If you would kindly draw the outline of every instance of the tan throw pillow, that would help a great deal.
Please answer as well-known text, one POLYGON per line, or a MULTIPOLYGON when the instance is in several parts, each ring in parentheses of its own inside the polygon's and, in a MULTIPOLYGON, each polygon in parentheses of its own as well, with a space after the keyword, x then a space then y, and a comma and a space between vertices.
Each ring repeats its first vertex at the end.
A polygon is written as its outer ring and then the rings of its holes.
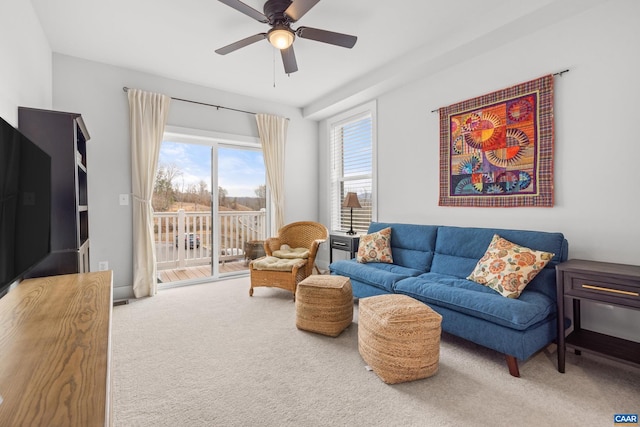
POLYGON ((553 258, 554 254, 535 250, 513 243, 495 234, 485 254, 478 262, 474 271, 466 278, 489 287, 508 298, 518 298, 524 289, 545 266, 553 258))
POLYGON ((391 247, 390 243, 391 237, 391 228, 389 227, 361 237, 359 243, 359 247, 357 255, 357 261, 361 263, 376 262, 389 263, 393 263, 391 247))
POLYGON ((251 265, 253 269, 258 270, 285 271, 292 271, 295 266, 299 267, 305 265, 307 261, 303 259, 284 259, 276 257, 270 256, 265 256, 252 261, 251 265))
POLYGON ((279 250, 273 251, 272 255, 279 258, 292 259, 301 258, 305 259, 309 257, 310 253, 309 249, 305 248, 292 248, 287 245, 282 245, 279 250))

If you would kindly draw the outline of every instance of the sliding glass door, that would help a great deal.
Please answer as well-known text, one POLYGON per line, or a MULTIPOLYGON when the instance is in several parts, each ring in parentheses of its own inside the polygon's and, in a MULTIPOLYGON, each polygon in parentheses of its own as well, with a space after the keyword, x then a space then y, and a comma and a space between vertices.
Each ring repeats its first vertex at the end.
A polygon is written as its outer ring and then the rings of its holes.
POLYGON ((219 270, 228 270, 227 262, 242 260, 246 269, 249 259, 255 258, 256 251, 261 251, 266 232, 267 216, 266 204, 267 200, 264 163, 261 151, 242 147, 225 145, 217 148, 217 175, 218 181, 217 192, 218 198, 217 211, 220 248, 219 270))
POLYGON ((248 261, 258 255, 265 237, 268 212, 264 162, 258 141, 248 138, 182 130, 167 132, 161 148, 153 200, 159 286, 168 287, 214 280, 232 275, 248 274, 248 261))

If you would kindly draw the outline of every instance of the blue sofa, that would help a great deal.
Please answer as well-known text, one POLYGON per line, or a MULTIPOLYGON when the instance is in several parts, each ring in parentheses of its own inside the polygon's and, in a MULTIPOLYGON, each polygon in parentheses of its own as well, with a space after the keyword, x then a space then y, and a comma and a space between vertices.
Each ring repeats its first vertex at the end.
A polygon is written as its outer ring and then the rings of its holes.
POLYGON ((568 244, 562 233, 499 229, 389 223, 376 222, 370 225, 369 234, 391 226, 391 244, 393 263, 358 263, 355 259, 337 261, 330 264, 331 274, 350 277, 355 298, 393 293, 404 294, 423 302, 442 315, 442 330, 505 354, 511 376, 519 376, 517 359, 524 360, 554 341, 557 335, 556 312, 556 285, 555 266, 568 258, 568 244), (490 288, 466 279, 485 252, 495 233, 519 245, 556 254, 551 261, 527 286, 518 299, 506 298, 490 288))

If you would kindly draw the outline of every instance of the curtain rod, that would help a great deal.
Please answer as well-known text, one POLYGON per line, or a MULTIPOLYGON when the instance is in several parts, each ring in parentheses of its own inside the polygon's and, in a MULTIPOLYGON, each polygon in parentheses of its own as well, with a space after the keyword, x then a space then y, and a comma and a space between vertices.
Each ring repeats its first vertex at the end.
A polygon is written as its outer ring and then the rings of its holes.
MULTIPOLYGON (((247 114, 256 115, 257 113, 252 112, 233 108, 196 101, 181 98, 171 97, 169 97, 173 100, 179 101, 196 104, 205 106, 214 107, 217 109, 224 109, 247 114)), ((123 89, 124 92, 128 92, 129 88, 125 86, 123 89)))
MULTIPOLYGON (((552 76, 561 76, 565 73, 569 72, 571 70, 568 69, 558 72, 552 74, 552 76)), ((432 112, 430 113, 435 113, 439 111, 439 109, 435 109, 430 111, 432 112)))

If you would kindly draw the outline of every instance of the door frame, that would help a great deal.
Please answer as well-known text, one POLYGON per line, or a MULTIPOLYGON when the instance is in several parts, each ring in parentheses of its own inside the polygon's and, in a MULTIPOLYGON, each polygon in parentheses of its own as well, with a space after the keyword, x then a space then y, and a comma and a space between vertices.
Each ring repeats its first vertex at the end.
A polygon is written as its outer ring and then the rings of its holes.
MULTIPOLYGON (((166 126, 163 136, 163 141, 168 140, 175 142, 193 144, 212 147, 211 164, 211 192, 212 199, 211 210, 213 231, 220 227, 218 217, 219 211, 217 203, 213 203, 213 199, 217 200, 218 182, 217 166, 218 162, 218 147, 261 150, 261 143, 259 137, 231 134, 226 133, 174 126, 166 126)), ((177 282, 169 282, 165 284, 159 284, 159 289, 214 281, 248 274, 248 270, 244 273, 226 273, 221 276, 218 267, 220 248, 219 236, 211 239, 212 249, 211 258, 211 277, 177 282)), ((271 224, 271 208, 270 192, 267 184, 266 199, 266 224, 271 224)))

